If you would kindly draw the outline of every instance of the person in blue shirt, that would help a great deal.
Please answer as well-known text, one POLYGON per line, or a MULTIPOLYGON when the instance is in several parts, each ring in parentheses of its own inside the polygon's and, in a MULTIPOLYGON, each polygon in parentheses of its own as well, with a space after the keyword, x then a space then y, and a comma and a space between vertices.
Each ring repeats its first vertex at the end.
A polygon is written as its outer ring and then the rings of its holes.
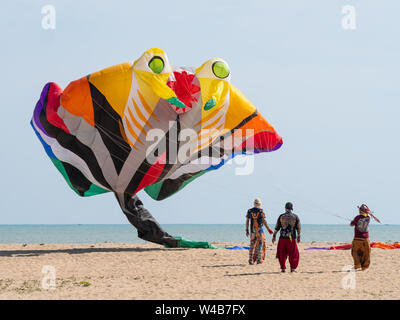
POLYGON ((256 261, 258 265, 263 262, 265 258, 266 244, 266 238, 263 230, 263 226, 265 226, 270 234, 274 233, 269 227, 267 223, 265 218, 265 214, 261 206, 261 200, 257 198, 254 201, 254 207, 248 210, 246 216, 246 234, 247 238, 250 234, 249 264, 253 265, 256 261), (249 221, 250 223, 250 233, 249 230, 249 221))

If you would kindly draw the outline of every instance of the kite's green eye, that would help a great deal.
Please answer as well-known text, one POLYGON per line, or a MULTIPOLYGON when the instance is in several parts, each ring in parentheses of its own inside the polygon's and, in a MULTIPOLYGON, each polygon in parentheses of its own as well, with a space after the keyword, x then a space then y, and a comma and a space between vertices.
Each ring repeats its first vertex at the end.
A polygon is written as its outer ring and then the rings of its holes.
POLYGON ((154 73, 159 74, 163 71, 164 67, 164 62, 162 58, 158 56, 154 56, 150 61, 148 65, 149 67, 154 73))
POLYGON ((215 76, 221 79, 223 79, 229 76, 230 73, 229 68, 227 64, 221 61, 217 61, 213 63, 212 68, 213 72, 215 76))

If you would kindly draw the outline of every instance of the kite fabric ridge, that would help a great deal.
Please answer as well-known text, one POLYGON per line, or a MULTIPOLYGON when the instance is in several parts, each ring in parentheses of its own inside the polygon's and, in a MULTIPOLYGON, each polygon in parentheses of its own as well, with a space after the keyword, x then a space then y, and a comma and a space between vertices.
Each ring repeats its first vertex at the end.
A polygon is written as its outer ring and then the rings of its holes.
POLYGON ((93 73, 71 82, 63 89, 54 82, 47 83, 43 88, 33 113, 31 125, 46 153, 72 190, 80 196, 84 197, 113 192, 123 212, 137 229, 140 238, 157 243, 176 246, 179 241, 163 231, 157 221, 144 207, 137 195, 142 189, 155 200, 163 200, 178 192, 205 173, 216 170, 233 157, 240 154, 255 154, 274 151, 282 146, 282 139, 271 125, 248 99, 230 82, 231 74, 228 64, 221 58, 209 59, 199 67, 172 67, 163 49, 153 48, 143 53, 137 60, 116 65, 93 73), (187 140, 181 141, 182 135, 187 140))

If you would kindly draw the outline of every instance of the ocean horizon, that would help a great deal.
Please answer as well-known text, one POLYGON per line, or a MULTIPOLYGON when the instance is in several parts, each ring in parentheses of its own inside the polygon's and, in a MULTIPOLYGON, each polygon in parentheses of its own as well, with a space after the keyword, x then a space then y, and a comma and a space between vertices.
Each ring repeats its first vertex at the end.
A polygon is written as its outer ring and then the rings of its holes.
MULTIPOLYGON (((0 243, 5 244, 15 243, 32 244, 37 243, 52 244, 69 243, 73 244, 114 242, 123 243, 146 243, 142 239, 138 238, 136 229, 129 224, 14 224, 6 225, 0 225, 0 243)), ((197 241, 220 242, 231 242, 235 243, 246 242, 249 240, 245 235, 245 228, 244 224, 162 224, 163 229, 170 234, 174 236, 180 236, 184 238, 197 241)), ((339 242, 348 243, 352 241, 354 232, 353 228, 346 224, 302 224, 301 240, 304 242, 339 242)), ((376 225, 374 224, 370 226, 370 240, 378 242, 395 242, 400 240, 400 225, 376 225)), ((271 241, 271 236, 266 232, 267 241, 271 241)), ((273 223, 269 226, 273 228, 273 223)))

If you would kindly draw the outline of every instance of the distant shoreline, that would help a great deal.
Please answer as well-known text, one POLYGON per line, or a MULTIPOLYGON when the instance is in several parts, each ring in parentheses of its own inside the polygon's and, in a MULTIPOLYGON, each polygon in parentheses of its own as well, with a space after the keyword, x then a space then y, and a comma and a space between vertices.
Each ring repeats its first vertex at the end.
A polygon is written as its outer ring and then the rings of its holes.
MULTIPOLYGON (((90 243, 146 243, 137 236, 137 230, 129 224, 27 224, 25 225, 0 225, 0 243, 52 243, 56 244, 71 243, 81 244, 90 243)), ((249 239, 246 237, 244 224, 162 224, 164 230, 173 236, 179 236, 190 240, 212 242, 226 242, 235 243, 248 242, 249 239)), ((354 235, 353 228, 345 224, 327 224, 323 225, 315 224, 302 224, 302 241, 307 242, 314 242, 347 243, 351 242, 354 235)), ((370 237, 371 241, 382 242, 395 242, 400 240, 400 225, 382 225, 372 224, 370 227, 370 237)), ((267 241, 271 241, 271 235, 266 234, 267 241)), ((274 224, 270 224, 270 228, 274 228, 274 224)))

